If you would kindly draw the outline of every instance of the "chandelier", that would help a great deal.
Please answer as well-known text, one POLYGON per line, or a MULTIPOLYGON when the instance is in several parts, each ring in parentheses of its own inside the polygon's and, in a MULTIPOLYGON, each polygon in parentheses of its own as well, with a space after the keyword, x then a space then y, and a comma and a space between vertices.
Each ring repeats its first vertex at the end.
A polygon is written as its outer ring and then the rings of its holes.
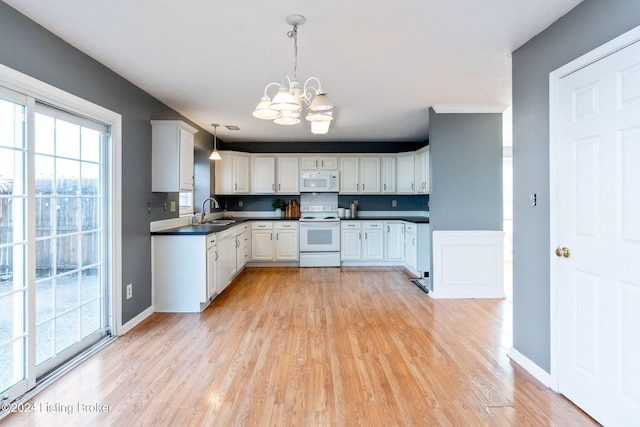
POLYGON ((258 119, 271 120, 278 125, 295 125, 301 122, 300 117, 304 103, 307 107, 305 119, 311 122, 311 129, 314 134, 323 134, 328 132, 330 123, 333 118, 333 111, 335 107, 323 89, 320 80, 316 77, 309 77, 302 85, 298 79, 297 70, 297 55, 298 51, 297 38, 297 28, 307 20, 301 15, 290 15, 286 17, 286 22, 293 27, 286 35, 294 41, 294 66, 292 76, 285 75, 281 83, 271 82, 265 87, 264 94, 252 114, 258 119), (279 87, 272 100, 267 92, 272 87, 279 87))

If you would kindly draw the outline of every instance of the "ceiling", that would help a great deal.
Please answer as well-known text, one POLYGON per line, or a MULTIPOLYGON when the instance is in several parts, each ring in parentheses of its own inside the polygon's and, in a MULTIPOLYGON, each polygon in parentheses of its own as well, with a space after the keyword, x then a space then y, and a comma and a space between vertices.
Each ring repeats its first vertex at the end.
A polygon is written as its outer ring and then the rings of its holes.
POLYGON ((339 0, 246 0, 242 1, 204 0, 175 1, 171 0, 3 0, 8 4, 210 132, 212 123, 239 126, 238 132, 219 127, 218 136, 228 142, 274 141, 425 141, 428 136, 428 108, 434 105, 470 105, 509 106, 511 102, 511 53, 578 4, 582 0, 404 0, 400 2, 362 2, 339 0), (327 135, 312 135, 308 121, 294 126, 282 126, 254 118, 251 114, 268 82, 278 82, 293 70, 293 41, 285 35, 291 28, 284 20, 290 14, 304 14, 307 22, 298 28, 298 74, 301 81, 311 76, 318 77, 336 105, 335 118, 327 135))

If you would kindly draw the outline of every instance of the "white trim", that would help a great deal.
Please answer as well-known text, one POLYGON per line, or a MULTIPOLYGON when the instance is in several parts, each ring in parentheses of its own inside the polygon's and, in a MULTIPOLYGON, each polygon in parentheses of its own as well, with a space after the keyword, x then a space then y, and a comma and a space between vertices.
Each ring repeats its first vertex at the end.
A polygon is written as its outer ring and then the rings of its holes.
POLYGON ((508 105, 490 104, 437 104, 432 106, 434 111, 439 114, 466 113, 504 113, 509 107, 508 105))
POLYGON ((550 266, 550 387, 558 392, 559 384, 558 378, 559 356, 559 337, 558 330, 559 308, 557 275, 554 249, 557 244, 557 233, 558 229, 557 216, 557 188, 556 183, 558 179, 557 168, 557 160, 559 144, 559 98, 560 80, 564 77, 585 67, 634 43, 640 41, 640 26, 631 30, 572 61, 549 74, 549 111, 550 131, 549 156, 550 232, 549 260, 550 266))
POLYGON ((110 311, 112 334, 118 335, 122 326, 121 321, 122 244, 122 198, 121 193, 122 177, 122 116, 117 113, 48 84, 4 65, 0 63, 0 85, 34 98, 84 116, 88 116, 105 123, 111 126, 111 139, 112 143, 109 148, 109 162, 111 166, 110 185, 111 208, 108 213, 107 225, 114 227, 107 235, 109 242, 109 251, 107 263, 111 265, 111 269, 108 273, 111 285, 110 294, 112 295, 110 311))
POLYGON ((123 335, 127 333, 147 318, 153 314, 155 310, 153 306, 151 306, 130 320, 125 324, 122 325, 119 331, 119 335, 123 335))
POLYGON ((532 361, 512 347, 509 351, 507 355, 511 359, 520 366, 533 376, 545 386, 550 387, 551 381, 551 375, 532 361))

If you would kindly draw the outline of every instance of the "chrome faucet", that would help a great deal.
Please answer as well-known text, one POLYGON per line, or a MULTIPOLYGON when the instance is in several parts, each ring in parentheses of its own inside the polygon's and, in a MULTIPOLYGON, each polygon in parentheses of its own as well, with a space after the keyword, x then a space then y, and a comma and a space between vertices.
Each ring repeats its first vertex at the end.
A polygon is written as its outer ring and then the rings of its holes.
POLYGON ((214 208, 219 209, 220 207, 219 203, 215 197, 209 197, 204 200, 202 204, 201 219, 200 223, 204 223, 205 219, 205 206, 207 201, 213 201, 214 205, 214 208))

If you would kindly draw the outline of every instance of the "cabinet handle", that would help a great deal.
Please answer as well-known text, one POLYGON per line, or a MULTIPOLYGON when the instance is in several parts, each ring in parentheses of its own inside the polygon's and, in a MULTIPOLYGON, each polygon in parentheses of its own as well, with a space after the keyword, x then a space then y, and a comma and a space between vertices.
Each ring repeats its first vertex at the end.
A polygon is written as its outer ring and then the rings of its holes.
POLYGON ((270 233, 270 240, 273 240, 273 233, 270 233))
POLYGON ((413 182, 411 186, 413 192, 414 189, 414 184, 413 182))
POLYGON ((276 240, 279 240, 279 233, 276 233, 276 240))
POLYGON ((237 190, 237 183, 235 183, 234 186, 234 190, 237 190))
POLYGON ((315 162, 315 166, 317 169, 318 165, 318 160, 316 160, 315 162))
POLYGON ((278 187, 278 191, 281 191, 281 184, 279 184, 278 187))
POLYGON ((416 242, 415 238, 413 238, 412 243, 415 247, 416 242))
POLYGON ((215 252, 215 261, 219 260, 218 259, 218 254, 216 250, 215 252))
POLYGON ((365 185, 363 182, 363 186, 362 191, 365 191, 365 185))
POLYGON ((386 190, 387 188, 386 184, 387 183, 383 184, 383 189, 386 190))
POLYGON ((359 240, 361 240, 361 232, 359 232, 359 240))
POLYGON ((272 189, 274 192, 275 188, 273 182, 272 185, 272 189))
POLYGON ((321 167, 325 168, 324 167, 324 160, 322 160, 321 163, 321 167))
POLYGON ((388 224, 388 233, 390 233, 390 227, 388 224))
POLYGON ((365 240, 367 240, 368 236, 367 237, 367 232, 365 232, 365 240))

